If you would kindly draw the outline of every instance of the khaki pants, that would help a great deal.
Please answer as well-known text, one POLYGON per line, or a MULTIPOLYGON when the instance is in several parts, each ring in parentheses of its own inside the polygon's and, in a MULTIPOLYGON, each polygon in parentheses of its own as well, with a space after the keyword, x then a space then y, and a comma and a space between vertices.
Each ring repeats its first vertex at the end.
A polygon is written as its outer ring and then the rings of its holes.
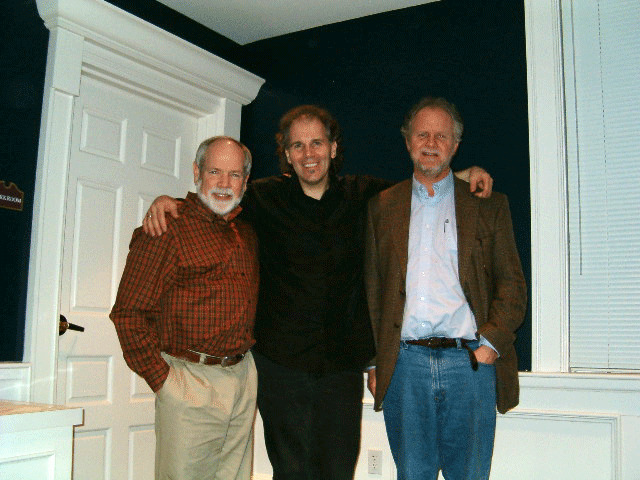
POLYGON ((256 405, 257 375, 252 355, 249 351, 245 358, 238 364, 228 367, 201 365, 162 354, 171 368, 167 379, 156 395, 155 411, 156 449, 156 480, 249 480, 251 475, 253 440, 253 429, 256 405))

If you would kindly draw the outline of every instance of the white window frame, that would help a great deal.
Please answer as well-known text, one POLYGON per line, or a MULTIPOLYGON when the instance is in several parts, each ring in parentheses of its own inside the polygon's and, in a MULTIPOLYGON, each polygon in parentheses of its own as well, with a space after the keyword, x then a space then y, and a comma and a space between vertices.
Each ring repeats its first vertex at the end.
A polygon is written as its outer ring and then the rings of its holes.
MULTIPOLYGON (((570 299, 569 276, 569 253, 567 145, 566 128, 567 124, 565 91, 564 60, 563 55, 572 55, 571 51, 563 52, 562 23, 562 5, 571 0, 525 0, 528 83, 531 194, 532 306, 532 372, 547 372, 570 373, 569 305, 570 299)), ((591 377, 610 378, 616 373, 590 373, 591 377)), ((629 380, 640 380, 640 374, 624 375, 629 380)))
POLYGON ((532 311, 532 372, 569 372, 568 260, 567 171, 563 77, 562 40, 560 0, 525 0, 526 39, 530 160, 531 198, 532 311))

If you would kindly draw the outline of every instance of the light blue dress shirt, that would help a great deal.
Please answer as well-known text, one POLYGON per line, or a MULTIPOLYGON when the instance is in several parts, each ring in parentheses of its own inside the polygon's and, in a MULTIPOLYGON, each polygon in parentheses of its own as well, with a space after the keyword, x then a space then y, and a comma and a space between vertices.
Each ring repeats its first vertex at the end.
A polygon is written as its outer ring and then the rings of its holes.
MULTIPOLYGON (((430 197, 426 188, 413 177, 406 285, 406 299, 401 337, 404 340, 432 337, 462 338, 470 340, 476 339, 477 325, 460 283, 458 269, 458 253, 453 174, 451 170, 446 177, 433 185, 434 195, 430 197)), ((479 343, 492 347, 486 339, 481 338, 479 343)))

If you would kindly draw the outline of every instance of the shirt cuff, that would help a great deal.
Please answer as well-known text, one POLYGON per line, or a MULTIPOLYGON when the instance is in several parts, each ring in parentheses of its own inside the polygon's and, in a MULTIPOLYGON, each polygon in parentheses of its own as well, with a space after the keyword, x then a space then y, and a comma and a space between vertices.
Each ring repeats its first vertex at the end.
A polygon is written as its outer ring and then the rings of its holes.
POLYGON ((479 345, 482 346, 486 346, 490 348, 500 357, 500 355, 498 351, 496 349, 486 338, 481 335, 479 337, 479 345))

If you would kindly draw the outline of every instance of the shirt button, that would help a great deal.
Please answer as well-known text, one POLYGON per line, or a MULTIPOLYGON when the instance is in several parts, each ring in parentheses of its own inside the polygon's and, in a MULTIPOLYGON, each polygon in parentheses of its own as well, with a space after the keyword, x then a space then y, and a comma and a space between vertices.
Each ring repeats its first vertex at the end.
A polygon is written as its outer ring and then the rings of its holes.
POLYGON ((423 301, 425 301, 425 297, 424 296, 420 296, 420 300, 423 301))

